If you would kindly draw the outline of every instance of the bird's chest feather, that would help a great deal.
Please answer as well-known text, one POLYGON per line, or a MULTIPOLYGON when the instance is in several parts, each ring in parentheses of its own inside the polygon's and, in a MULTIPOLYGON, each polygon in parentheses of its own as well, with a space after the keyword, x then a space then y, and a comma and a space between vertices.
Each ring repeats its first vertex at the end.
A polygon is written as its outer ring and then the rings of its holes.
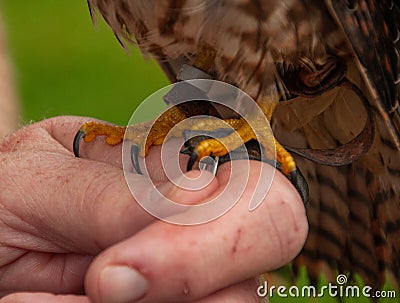
POLYGON ((168 6, 156 8, 153 21, 149 30, 143 37, 141 44, 144 50, 151 53, 158 52, 168 59, 173 59, 182 55, 189 57, 196 55, 201 47, 205 46, 214 49, 216 53, 213 69, 215 78, 237 85, 254 97, 267 94, 276 89, 276 82, 280 80, 275 64, 283 62, 286 69, 296 68, 302 65, 312 69, 317 65, 324 65, 328 57, 335 55, 342 55, 344 40, 327 11, 321 7, 321 3, 314 1, 301 1, 291 0, 277 1, 233 0, 228 1, 181 1, 181 6, 179 10, 170 10, 168 6))
POLYGON ((154 55, 162 60, 172 60, 182 56, 193 60, 201 48, 206 47, 213 49, 216 54, 212 70, 215 78, 238 86, 254 97, 267 94, 277 89, 276 84, 280 79, 275 64, 282 63, 289 69, 304 64, 312 69, 314 64, 323 65, 331 53, 341 55, 343 47, 343 39, 322 2, 314 1, 284 0, 280 1, 264 0, 146 0, 125 1, 97 0, 96 4, 105 15, 108 22, 117 34, 125 30, 135 37, 142 51, 154 55))

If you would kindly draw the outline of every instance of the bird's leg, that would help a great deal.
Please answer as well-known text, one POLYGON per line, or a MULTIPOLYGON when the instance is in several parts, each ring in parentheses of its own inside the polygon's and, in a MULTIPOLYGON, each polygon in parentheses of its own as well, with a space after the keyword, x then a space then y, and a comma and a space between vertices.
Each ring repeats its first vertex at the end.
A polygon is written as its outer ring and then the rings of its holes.
POLYGON ((161 145, 169 131, 178 123, 187 117, 175 106, 170 108, 165 112, 155 121, 149 121, 126 127, 116 126, 106 124, 97 122, 88 122, 82 125, 75 137, 73 145, 74 154, 78 157, 79 155, 79 148, 81 140, 85 142, 91 142, 98 136, 105 136, 107 144, 116 145, 122 142, 124 138, 131 141, 133 145, 137 146, 138 153, 141 157, 145 157, 148 153, 149 148, 153 145, 161 145))
MULTIPOLYGON (((282 172, 288 176, 293 172, 296 171, 296 165, 294 160, 290 153, 282 146, 277 142, 272 133, 266 129, 265 122, 269 123, 276 104, 275 102, 269 102, 265 99, 258 103, 260 104, 265 117, 251 117, 247 119, 242 118, 238 119, 230 119, 235 122, 234 128, 236 132, 231 133, 225 137, 208 139, 200 142, 193 150, 191 161, 188 165, 188 170, 193 165, 194 161, 211 155, 221 157, 234 150, 250 140, 257 140, 262 145, 265 156, 270 160, 276 159, 280 163, 282 172)), ((221 128, 212 120, 210 120, 209 125, 215 125, 214 129, 221 128)), ((211 127, 206 128, 206 119, 203 122, 203 130, 211 130, 211 127)))
POLYGON ((131 154, 132 164, 137 172, 141 174, 138 157, 145 157, 148 153, 150 147, 154 145, 162 145, 168 135, 175 137, 181 137, 184 131, 188 130, 213 132, 223 129, 233 128, 235 131, 223 137, 206 139, 198 143, 192 150, 188 165, 188 171, 192 168, 195 161, 210 156, 222 157, 237 149, 246 143, 254 139, 262 146, 262 152, 268 160, 278 160, 279 168, 291 181, 301 194, 304 201, 308 201, 308 190, 307 185, 290 153, 278 143, 270 130, 266 129, 265 123, 269 123, 276 104, 265 99, 258 102, 265 117, 250 117, 246 119, 242 117, 237 119, 196 118, 186 120, 186 115, 176 106, 171 107, 155 121, 144 122, 139 124, 126 127, 114 126, 96 122, 86 122, 76 134, 73 145, 74 155, 79 156, 80 141, 91 142, 98 136, 105 136, 108 144, 117 145, 124 139, 132 141, 131 154))
MULTIPOLYGON (((277 161, 281 164, 281 170, 286 176, 290 176, 293 178, 294 174, 297 174, 298 170, 294 159, 290 153, 277 141, 275 137, 273 137, 274 142, 270 142, 275 146, 276 157, 277 161)), ((266 97, 267 98, 262 98, 257 102, 269 123, 271 122, 272 116, 275 109, 278 103, 273 99, 266 97)))
POLYGON ((182 133, 186 130, 203 131, 214 131, 218 129, 227 128, 227 124, 236 130, 240 125, 240 119, 227 119, 223 120, 207 118, 198 118, 185 120, 187 116, 176 106, 172 106, 154 121, 149 121, 126 127, 117 126, 96 122, 87 122, 81 126, 74 139, 73 148, 75 156, 79 157, 80 141, 91 142, 98 136, 105 136, 105 141, 110 145, 116 145, 120 143, 125 139, 132 143, 131 154, 132 162, 137 172, 141 173, 139 165, 138 156, 143 157, 147 156, 150 147, 154 145, 162 145, 168 135, 172 137, 182 137, 182 133))
MULTIPOLYGON (((129 126, 126 133, 125 139, 132 141, 132 144, 138 146, 139 153, 138 156, 143 157, 147 156, 150 147, 154 145, 161 145, 174 126, 186 119, 186 115, 176 106, 173 106, 168 109, 154 121, 142 123, 145 127, 145 129, 141 128, 141 124, 129 126)), ((179 135, 171 134, 176 137, 179 135)))
POLYGON ((122 142, 126 128, 127 127, 115 126, 97 122, 87 122, 81 126, 79 130, 75 136, 73 144, 73 150, 76 157, 79 157, 79 151, 80 143, 83 139, 84 142, 91 142, 98 136, 106 136, 106 142, 111 145, 116 145, 122 142))
MULTIPOLYGON (((193 165, 194 161, 211 155, 221 157, 238 148, 247 142, 253 139, 257 140, 265 148, 264 152, 270 160, 275 158, 274 151, 268 148, 273 137, 267 131, 259 132, 258 137, 254 131, 259 125, 261 130, 262 121, 252 120, 249 125, 248 121, 243 118, 239 119, 235 119, 236 124, 234 128, 237 132, 233 132, 226 136, 221 138, 211 138, 200 142, 193 150, 191 157, 191 161, 188 165, 188 170, 193 165)), ((213 125, 213 120, 209 119, 209 126, 213 125)), ((203 123, 208 124, 205 120, 203 123)), ((212 130, 211 127, 207 130, 212 130)))
MULTIPOLYGON (((233 121, 227 122, 236 130, 223 138, 212 138, 201 141, 195 146, 191 148, 192 152, 188 164, 188 171, 192 168, 194 162, 208 156, 215 156, 222 157, 238 148, 244 144, 256 139, 262 148, 262 153, 266 156, 267 160, 278 161, 277 168, 282 171, 297 189, 305 203, 308 201, 308 186, 300 171, 297 167, 294 159, 290 153, 276 140, 271 131, 267 129, 265 123, 269 123, 277 103, 267 97, 257 102, 266 117, 254 117, 235 119, 230 119, 233 121)), ((213 125, 213 119, 210 119, 208 123, 204 120, 202 125, 213 125)), ((216 130, 219 125, 215 125, 216 130)))

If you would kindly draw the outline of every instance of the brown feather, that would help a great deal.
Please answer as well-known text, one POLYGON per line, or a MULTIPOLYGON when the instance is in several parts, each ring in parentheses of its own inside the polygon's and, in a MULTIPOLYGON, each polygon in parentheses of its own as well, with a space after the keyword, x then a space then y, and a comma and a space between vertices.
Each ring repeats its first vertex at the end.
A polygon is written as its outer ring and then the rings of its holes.
MULTIPOLYGON (((341 272, 361 275, 366 284, 376 287, 382 284, 389 273, 395 286, 400 280, 400 223, 400 152, 392 145, 385 143, 389 135, 385 123, 380 115, 376 112, 377 130, 373 145, 367 154, 350 165, 342 167, 333 167, 318 165, 302 158, 295 158, 310 187, 310 204, 307 210, 310 226, 310 232, 301 258, 297 258, 297 265, 305 265, 312 276, 316 277, 322 272, 332 280, 335 276, 334 272, 326 271, 326 263, 332 268, 337 268, 341 272)), ((298 98, 286 103, 280 103, 274 114, 275 128, 274 133, 281 142, 292 146, 318 148, 334 147, 349 141, 362 130, 367 115, 362 102, 353 102, 356 97, 352 92, 337 88, 313 99, 298 98), (322 102, 324 111, 316 111, 314 104, 322 102)), ((346 75, 360 87, 363 87, 362 77, 354 65, 346 75)), ((364 87, 363 91, 368 92, 364 87)))
MULTIPOLYGON (((350 165, 339 167, 322 166, 298 157, 297 162, 310 186, 311 202, 307 210, 310 226, 310 233, 303 251, 295 264, 306 264, 311 277, 315 279, 322 273, 333 280, 337 271, 361 275, 368 285, 379 287, 386 276, 392 277, 394 283, 400 281, 400 156, 398 140, 400 132, 399 85, 399 9, 393 1, 376 2, 368 0, 341 1, 285 0, 280 1, 262 0, 88 0, 89 6, 100 12, 119 39, 135 40, 143 52, 153 54, 174 81, 181 62, 192 62, 202 47, 212 48, 217 53, 210 72, 215 78, 236 85, 258 100, 263 97, 286 96, 287 92, 281 76, 297 70, 317 71, 319 66, 323 66, 332 56, 349 63, 348 77, 364 92, 375 111, 376 131, 372 147, 363 157, 350 165)), ((278 106, 274 116, 276 135, 280 141, 298 147, 321 148, 334 147, 349 141, 361 131, 367 114, 364 106, 353 93, 341 88, 336 88, 318 97, 309 99, 299 97, 278 106)))

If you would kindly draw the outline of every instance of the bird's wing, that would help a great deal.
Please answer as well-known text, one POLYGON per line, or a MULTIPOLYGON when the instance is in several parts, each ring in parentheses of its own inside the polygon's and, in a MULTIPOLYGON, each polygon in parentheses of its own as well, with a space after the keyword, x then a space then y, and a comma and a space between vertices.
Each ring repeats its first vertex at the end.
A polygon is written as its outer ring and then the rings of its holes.
POLYGON ((326 0, 327 6, 339 26, 348 38, 348 44, 353 52, 359 69, 367 85, 372 97, 371 106, 380 113, 382 117, 385 121, 390 132, 392 142, 399 150, 400 146, 400 123, 399 119, 400 109, 399 102, 400 80, 400 62, 399 58, 400 46, 400 7, 392 0, 377 1, 371 0, 344 0, 338 1, 326 0))
MULTIPOLYGON (((339 167, 332 167, 319 165, 298 157, 295 159, 310 185, 310 204, 307 210, 310 226, 309 237, 301 254, 297 259, 297 264, 306 265, 310 276, 316 278, 323 272, 332 281, 338 273, 360 274, 367 285, 378 287, 389 277, 392 282, 398 285, 400 280, 400 147, 399 70, 399 7, 392 1, 334 1, 326 0, 327 5, 346 35, 355 59, 347 75, 367 95, 376 123, 376 131, 372 147, 365 156, 350 165, 339 167)), ((361 131, 366 117, 366 109, 353 93, 342 88, 337 88, 317 98, 305 100, 296 100, 279 106, 274 115, 277 124, 275 133, 281 142, 293 146, 312 148, 334 147, 346 143, 361 131)))
MULTIPOLYGON (((392 282, 400 281, 400 151, 385 142, 385 137, 389 136, 386 123, 379 114, 374 113, 377 130, 371 148, 363 157, 349 165, 338 167, 320 165, 295 155, 297 164, 308 182, 310 191, 310 202, 306 210, 310 227, 309 235, 304 248, 296 262, 297 265, 305 265, 311 278, 316 279, 322 274, 334 281, 338 273, 360 274, 366 284, 376 287, 381 286, 389 274, 392 282)), ((363 129, 367 114, 364 105, 352 91, 338 87, 318 97, 311 99, 299 98, 279 104, 274 114, 274 133, 280 142, 287 145, 305 148, 333 148, 348 142, 363 129)), ((364 91, 367 89, 358 70, 353 66, 346 75, 364 91)))

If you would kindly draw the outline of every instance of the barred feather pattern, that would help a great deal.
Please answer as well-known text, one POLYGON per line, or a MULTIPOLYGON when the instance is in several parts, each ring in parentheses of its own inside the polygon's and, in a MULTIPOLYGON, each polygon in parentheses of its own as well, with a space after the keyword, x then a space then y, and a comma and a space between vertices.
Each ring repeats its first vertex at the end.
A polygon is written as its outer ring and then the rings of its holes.
POLYGON ((230 0, 144 0, 126 1, 104 0, 88 0, 92 7, 97 7, 118 38, 133 37, 144 54, 151 54, 162 62, 173 60, 183 56, 188 59, 193 58, 202 47, 211 47, 217 52, 212 72, 216 79, 237 85, 256 99, 262 96, 276 94, 277 87, 276 82, 278 75, 275 66, 275 62, 286 62, 296 66, 301 64, 303 57, 311 57, 312 62, 323 62, 328 58, 327 49, 340 49, 344 42, 332 27, 333 21, 327 23, 325 18, 330 18, 328 12, 319 13, 320 7, 312 2, 297 6, 297 0, 273 1, 230 0), (307 14, 315 16, 311 21, 301 17, 307 14), (296 19, 289 22, 287 16, 296 19))
MULTIPOLYGON (((280 75, 301 68, 312 69, 323 65, 333 56, 348 63, 349 69, 347 76, 365 92, 376 120, 376 130, 373 145, 366 155, 350 165, 339 167, 322 166, 301 158, 296 159, 310 186, 311 200, 307 210, 310 227, 309 237, 301 254, 294 263, 298 265, 306 265, 311 278, 316 278, 322 273, 332 280, 337 272, 360 274, 369 285, 378 287, 388 277, 396 284, 400 279, 400 177, 399 40, 399 9, 394 1, 350 0, 336 1, 298 0, 88 0, 92 15, 97 8, 123 45, 127 41, 136 43, 143 53, 155 57, 174 82, 177 70, 173 63, 182 59, 191 63, 202 47, 210 47, 215 51, 216 57, 210 72, 216 79, 238 86, 257 100, 272 96, 269 100, 279 100, 278 96, 288 94, 280 75), (285 68, 277 71, 277 63, 285 68)), ((274 114, 275 133, 280 141, 297 147, 328 148, 343 144, 350 140, 362 129, 366 116, 365 108, 353 93, 336 88, 319 97, 310 99, 297 98, 280 104, 274 114)))
MULTIPOLYGON (((325 166, 316 164, 297 156, 296 161, 308 182, 310 189, 310 204, 306 210, 310 227, 308 239, 302 253, 295 261, 296 266, 305 265, 312 279, 317 279, 321 274, 334 281, 337 274, 342 273, 361 276, 366 284, 378 288, 388 280, 397 287, 400 279, 400 153, 390 142, 387 126, 379 114, 375 112, 376 134, 371 148, 365 156, 350 165, 339 167, 325 166)), ((274 133, 283 144, 306 148, 333 148, 349 141, 362 130, 367 114, 363 105, 355 94, 342 88, 336 88, 324 94, 322 98, 309 99, 297 98, 279 105, 274 114, 274 133)), ((368 91, 358 70, 353 64, 346 75, 364 91, 368 91)))

